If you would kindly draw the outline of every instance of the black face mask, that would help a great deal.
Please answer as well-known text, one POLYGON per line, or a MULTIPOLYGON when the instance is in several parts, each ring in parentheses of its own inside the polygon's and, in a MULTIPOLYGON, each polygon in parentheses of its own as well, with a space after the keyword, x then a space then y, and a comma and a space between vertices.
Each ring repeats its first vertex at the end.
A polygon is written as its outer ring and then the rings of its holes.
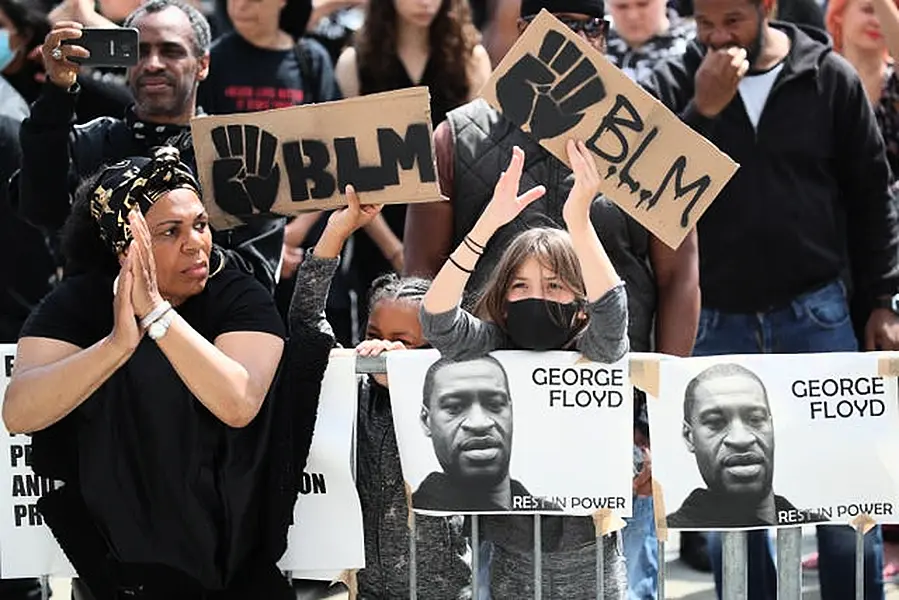
POLYGON ((579 304, 575 302, 565 304, 536 298, 530 298, 507 303, 506 326, 507 334, 517 349, 544 351, 562 349, 574 336, 577 330, 575 319, 579 309, 579 304))

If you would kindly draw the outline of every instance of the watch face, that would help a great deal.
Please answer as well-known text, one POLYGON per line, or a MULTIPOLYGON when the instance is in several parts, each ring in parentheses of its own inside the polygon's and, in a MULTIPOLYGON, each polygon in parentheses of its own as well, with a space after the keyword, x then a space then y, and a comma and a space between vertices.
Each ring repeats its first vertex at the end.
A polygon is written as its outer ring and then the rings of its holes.
POLYGON ((162 320, 158 320, 151 325, 148 329, 148 334, 150 338, 154 340, 158 339, 164 335, 168 327, 160 321, 162 320))

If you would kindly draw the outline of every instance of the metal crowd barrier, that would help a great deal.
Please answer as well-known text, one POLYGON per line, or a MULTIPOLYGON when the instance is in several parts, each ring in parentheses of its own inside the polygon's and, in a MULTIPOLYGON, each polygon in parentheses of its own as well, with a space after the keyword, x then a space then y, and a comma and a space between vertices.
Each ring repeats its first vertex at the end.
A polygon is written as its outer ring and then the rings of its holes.
MULTIPOLYGON (((742 531, 722 532, 722 600, 748 600, 748 574, 747 533, 742 531)), ((777 530, 777 593, 780 600, 802 600, 801 552, 802 531, 800 527, 777 530)), ((479 516, 471 516, 471 523, 471 576, 472 600, 481 600, 479 587, 480 553, 479 516)), ((542 543, 541 514, 534 517, 534 600, 542 600, 542 543)), ((855 600, 864 600, 864 532, 858 528, 856 536, 855 600)), ((410 600, 417 600, 417 557, 415 533, 415 513, 409 517, 410 532, 409 545, 410 557, 409 580, 410 600)), ((377 357, 356 357, 356 374, 386 374, 386 356, 377 357)), ((596 600, 604 600, 604 538, 600 535, 596 535, 596 600)), ((658 547, 659 560, 658 571, 658 599, 664 599, 666 585, 665 542, 659 540, 658 547)), ((41 577, 42 600, 48 600, 50 596, 49 577, 41 577)))

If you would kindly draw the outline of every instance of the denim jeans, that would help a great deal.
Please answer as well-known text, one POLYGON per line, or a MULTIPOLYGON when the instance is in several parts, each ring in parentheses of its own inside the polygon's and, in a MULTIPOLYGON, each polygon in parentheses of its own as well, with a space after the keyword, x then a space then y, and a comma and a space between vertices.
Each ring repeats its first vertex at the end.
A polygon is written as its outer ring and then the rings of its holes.
POLYGON ((479 548, 478 590, 478 600, 491 600, 490 588, 491 572, 491 566, 494 546, 492 542, 488 541, 481 541, 479 548))
POLYGON ((623 548, 626 561, 628 596, 628 600, 655 600, 657 595, 659 559, 652 497, 633 497, 633 517, 626 520, 627 526, 622 530, 623 548))
MULTIPOLYGON (((733 314, 702 308, 694 354, 700 356, 728 354, 832 352, 859 350, 852 326, 845 288, 841 282, 834 282, 826 286, 795 298, 789 306, 763 313, 733 314)), ((855 597, 855 531, 847 526, 818 526, 817 533, 819 560, 819 576, 822 600, 845 600, 855 597)), ((748 536, 749 600, 767 600, 776 598, 776 573, 767 531, 752 531, 748 536)), ((883 547, 881 529, 877 526, 865 536, 865 600, 883 600, 883 547)), ((720 534, 709 533, 709 551, 719 598, 721 594, 721 576, 722 570, 720 534)))

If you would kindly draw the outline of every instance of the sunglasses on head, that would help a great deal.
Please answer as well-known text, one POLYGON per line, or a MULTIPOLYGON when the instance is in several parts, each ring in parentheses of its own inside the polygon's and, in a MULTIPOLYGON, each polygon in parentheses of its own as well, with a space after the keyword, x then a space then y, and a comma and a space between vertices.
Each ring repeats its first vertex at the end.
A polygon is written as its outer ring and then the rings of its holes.
MULTIPOLYGON (((595 39, 606 35, 609 28, 609 21, 604 18, 595 17, 591 18, 581 19, 571 17, 557 16, 556 18, 576 34, 583 32, 588 38, 595 39)), ((522 20, 528 25, 537 15, 522 18, 522 20)))

